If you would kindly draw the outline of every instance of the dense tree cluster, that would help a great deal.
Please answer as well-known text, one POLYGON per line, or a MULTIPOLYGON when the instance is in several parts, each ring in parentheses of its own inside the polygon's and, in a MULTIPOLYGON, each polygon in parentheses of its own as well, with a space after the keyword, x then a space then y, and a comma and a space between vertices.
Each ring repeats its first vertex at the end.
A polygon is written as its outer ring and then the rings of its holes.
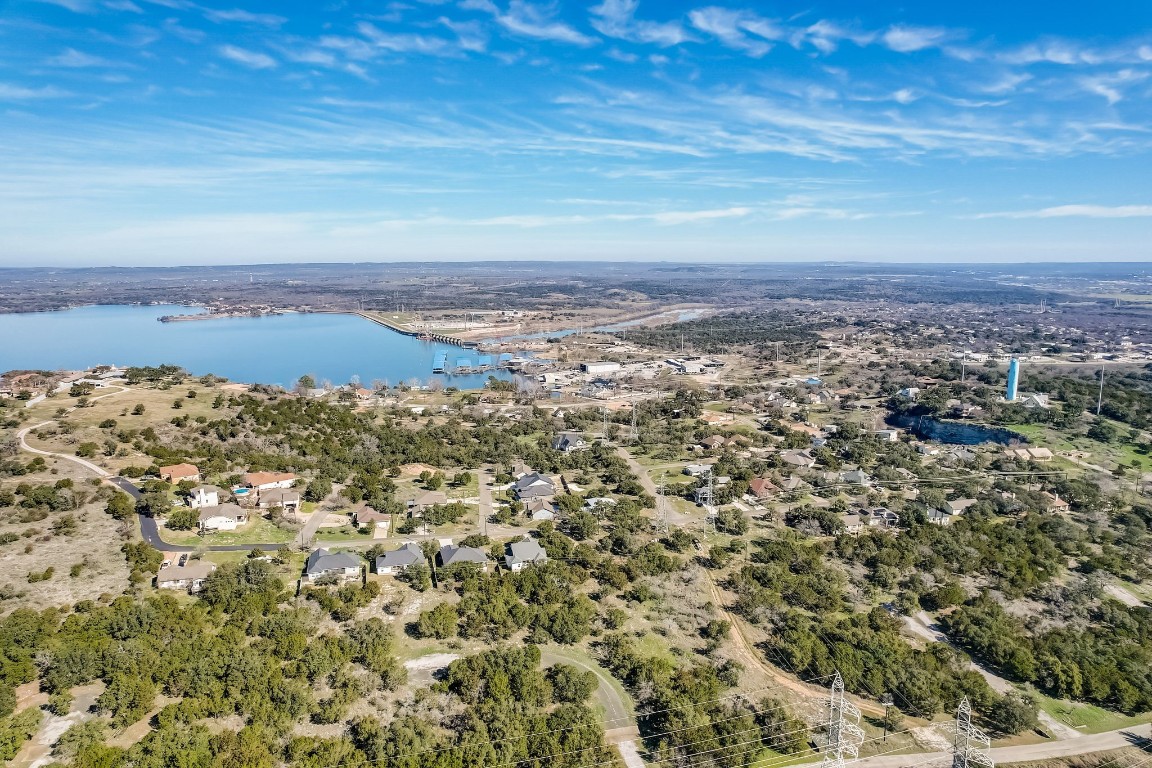
POLYGON ((1057 626, 1029 631, 1023 621, 1007 613, 999 601, 984 594, 942 618, 942 623, 956 643, 993 668, 1016 680, 1032 683, 1053 697, 1087 701, 1115 710, 1131 713, 1152 709, 1152 608, 1126 608, 1115 601, 1106 601, 1093 611, 1089 623, 1083 626, 1057 626))

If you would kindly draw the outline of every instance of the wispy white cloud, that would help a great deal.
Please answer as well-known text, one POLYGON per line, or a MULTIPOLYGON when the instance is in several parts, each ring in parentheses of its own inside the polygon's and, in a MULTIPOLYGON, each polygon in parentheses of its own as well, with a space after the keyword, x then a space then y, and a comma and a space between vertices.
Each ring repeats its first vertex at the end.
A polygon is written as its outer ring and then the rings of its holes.
POLYGON ((1079 81, 1085 90, 1106 99, 1110 106, 1124 100, 1126 88, 1132 85, 1146 81, 1150 77, 1150 73, 1131 69, 1126 69, 1116 72, 1083 77, 1079 81))
POLYGON ((890 26, 880 37, 884 45, 894 51, 904 53, 917 51, 932 47, 938 47, 955 35, 948 30, 937 27, 927 27, 898 24, 890 26))
POLYGON ((250 12, 242 9, 234 9, 226 10, 205 8, 203 12, 204 17, 208 20, 217 23, 235 22, 253 24, 273 28, 277 28, 283 25, 288 20, 284 17, 272 14, 250 12))
POLYGON ((714 36, 727 47, 745 52, 752 57, 760 57, 768 53, 772 47, 771 41, 783 39, 784 32, 772 22, 749 12, 711 6, 694 10, 689 13, 689 19, 692 25, 701 32, 714 36))
POLYGON ((217 51, 222 57, 253 69, 269 69, 277 67, 278 63, 270 55, 227 44, 218 46, 217 51))
POLYGON ((40 3, 62 7, 76 13, 89 14, 95 12, 96 9, 91 0, 35 0, 40 3))
POLYGON ((977 214, 967 218, 982 219, 996 218, 1019 219, 1039 219, 1077 217, 1110 219, 1119 218, 1137 218, 1152 217, 1152 205, 1132 205, 1108 206, 1085 204, 1070 204, 1033 210, 992 212, 977 214))
POLYGON ((382 50, 395 53, 414 53, 437 56, 449 56, 458 54, 460 49, 456 42, 440 37, 411 33, 389 33, 381 30, 370 22, 362 21, 357 24, 357 31, 371 42, 376 47, 382 50))
POLYGON ((69 68, 106 68, 124 66, 122 62, 114 62, 110 60, 68 48, 63 52, 46 60, 45 64, 52 67, 69 68))
POLYGON ((603 0, 600 4, 589 9, 593 15, 591 23, 595 29, 606 36, 641 43, 651 43, 663 46, 672 46, 691 39, 679 21, 657 22, 637 19, 635 15, 639 5, 639 0, 603 0))
POLYGON ((598 43, 598 39, 584 34, 568 24, 556 18, 554 7, 536 5, 524 0, 510 0, 507 11, 503 11, 491 0, 461 0, 460 7, 465 9, 482 11, 491 14, 499 26, 516 36, 582 46, 589 46, 598 43))
POLYGON ((103 0, 104 7, 114 10, 140 14, 144 13, 143 9, 131 0, 103 0))
POLYGON ((70 96, 73 94, 53 86, 31 87, 0 83, 0 100, 17 101, 26 101, 62 98, 70 96))

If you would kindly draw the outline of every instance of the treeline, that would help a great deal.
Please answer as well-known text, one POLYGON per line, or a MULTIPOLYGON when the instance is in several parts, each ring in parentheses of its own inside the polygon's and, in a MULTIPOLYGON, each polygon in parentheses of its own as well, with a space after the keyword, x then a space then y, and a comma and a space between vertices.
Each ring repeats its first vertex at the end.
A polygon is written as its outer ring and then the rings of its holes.
POLYGON ((666 659, 640 654, 629 635, 609 633, 598 645, 603 663, 629 690, 644 714, 637 715, 640 729, 655 762, 686 766, 725 765, 753 765, 759 760, 779 754, 795 754, 808 749, 808 727, 803 720, 795 716, 779 701, 766 698, 756 702, 727 693, 737 682, 740 669, 735 663, 678 665, 666 659))
POLYGON ((597 686, 594 676, 564 664, 541 670, 539 651, 533 646, 497 649, 453 662, 445 679, 433 687, 442 697, 420 717, 400 712, 387 725, 374 717, 353 716, 352 705, 405 681, 388 626, 376 617, 321 625, 313 608, 285 605, 289 593, 265 563, 254 559, 217 568, 193 604, 167 593, 120 597, 105 606, 86 601, 68 611, 19 609, 0 621, 0 754, 9 760, 39 725, 39 709, 16 711, 15 686, 38 679, 49 698, 47 709, 61 716, 72 709, 72 688, 100 680, 105 688, 96 701, 97 718, 75 725, 60 738, 53 751, 62 764, 82 768, 165 768, 176 765, 199 768, 234 765, 268 768, 286 763, 303 768, 366 763, 435 768, 512 764, 546 759, 557 767, 611 763, 598 718, 585 704, 597 686), (128 749, 106 745, 107 736, 144 718, 162 695, 173 700, 158 711, 145 738, 128 749), (348 722, 346 735, 329 738, 293 736, 296 725, 308 719, 317 724, 348 722), (209 728, 205 721, 233 717, 243 720, 240 730, 209 728))
POLYGON ((738 312, 648 328, 644 327, 629 329, 626 334, 630 342, 662 349, 680 349, 682 345, 694 352, 712 354, 725 352, 739 346, 752 348, 764 356, 771 352, 774 360, 777 342, 782 343, 781 356, 787 359, 805 354, 815 347, 820 338, 816 331, 826 325, 801 315, 776 311, 761 312, 738 312))
POLYGON ((1126 608, 1113 600, 1102 603, 1092 612, 1090 623, 1083 626, 1056 626, 1030 631, 1020 619, 1007 613, 999 602, 986 594, 941 617, 941 622, 955 642, 994 669, 1015 680, 1031 683, 1051 696, 1089 702, 1130 714, 1152 709, 1152 608, 1126 608))

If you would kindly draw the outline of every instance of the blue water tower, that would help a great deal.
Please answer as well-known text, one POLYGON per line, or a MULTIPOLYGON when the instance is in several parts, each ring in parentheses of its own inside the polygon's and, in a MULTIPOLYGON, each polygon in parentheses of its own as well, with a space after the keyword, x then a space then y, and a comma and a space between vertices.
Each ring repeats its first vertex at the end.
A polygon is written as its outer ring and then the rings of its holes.
POLYGON ((1005 400, 1011 402, 1016 400, 1017 396, 1019 369, 1019 362, 1016 358, 1012 358, 1009 363, 1006 394, 1005 400))

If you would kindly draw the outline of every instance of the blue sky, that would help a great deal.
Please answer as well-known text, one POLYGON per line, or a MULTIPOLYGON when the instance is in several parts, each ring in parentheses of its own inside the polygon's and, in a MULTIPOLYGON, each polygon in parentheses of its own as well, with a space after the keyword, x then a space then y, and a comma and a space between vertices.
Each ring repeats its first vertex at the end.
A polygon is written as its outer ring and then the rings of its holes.
POLYGON ((0 0, 0 266, 492 259, 547 259, 743 261, 850 260, 939 261, 1152 260, 1152 2, 1133 2, 798 3, 626 0, 405 0, 401 2, 262 2, 240 0, 0 0))

